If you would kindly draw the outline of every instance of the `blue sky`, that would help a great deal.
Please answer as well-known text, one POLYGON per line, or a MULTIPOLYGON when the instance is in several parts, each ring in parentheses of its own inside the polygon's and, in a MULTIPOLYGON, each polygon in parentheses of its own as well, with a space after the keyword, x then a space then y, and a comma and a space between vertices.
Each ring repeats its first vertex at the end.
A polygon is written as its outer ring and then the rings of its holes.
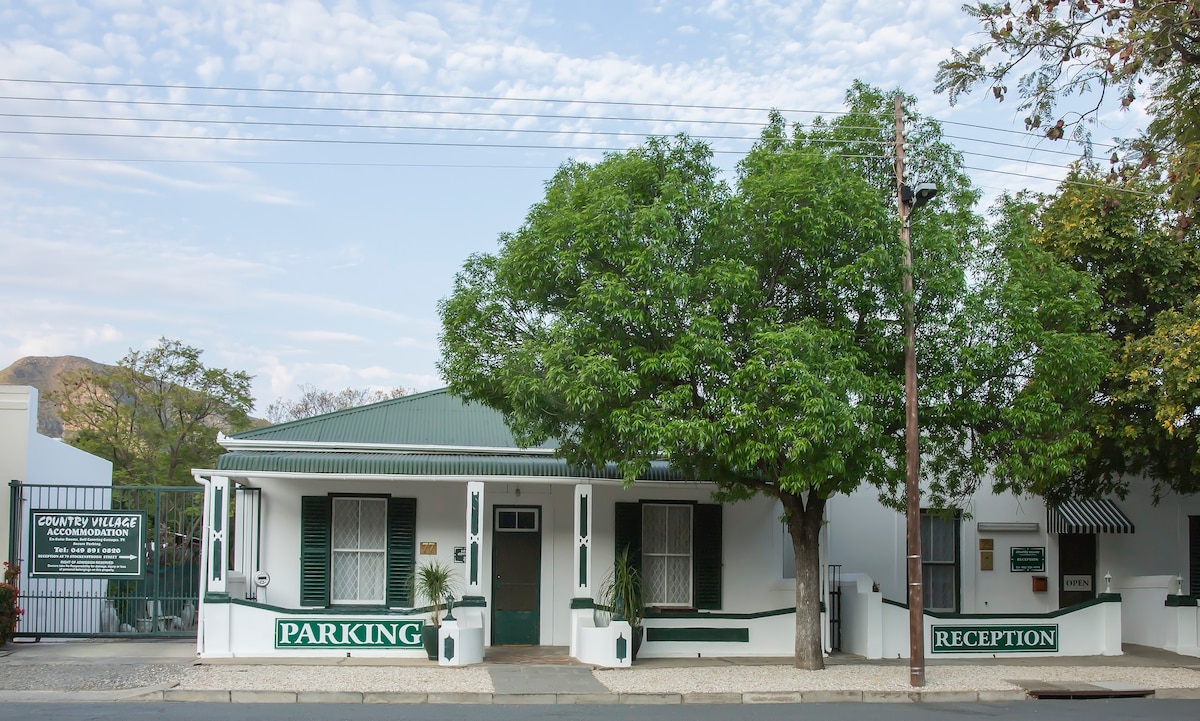
MULTIPOLYGON (((917 95, 922 112, 943 120, 966 153, 974 177, 989 198, 1004 190, 1049 189, 1060 176, 1071 157, 1045 152, 1067 148, 1017 134, 1023 114, 980 91, 953 108, 933 91, 937 61, 977 40, 977 29, 954 0, 917 3, 631 0, 585 3, 532 0, 389 2, 197 0, 0 0, 0 368, 25 355, 80 355, 108 363, 165 335, 204 349, 206 363, 252 373, 259 412, 277 397, 294 397, 301 382, 319 387, 439 388, 436 306, 469 253, 495 250, 499 233, 516 229, 557 165, 568 158, 593 159, 654 133, 710 134, 720 164, 731 167, 767 116, 761 108, 780 107, 791 120, 810 120, 807 110, 836 111, 853 79, 917 95)), ((1122 135, 1142 119, 1135 112, 1105 117, 1097 139, 1122 135)))

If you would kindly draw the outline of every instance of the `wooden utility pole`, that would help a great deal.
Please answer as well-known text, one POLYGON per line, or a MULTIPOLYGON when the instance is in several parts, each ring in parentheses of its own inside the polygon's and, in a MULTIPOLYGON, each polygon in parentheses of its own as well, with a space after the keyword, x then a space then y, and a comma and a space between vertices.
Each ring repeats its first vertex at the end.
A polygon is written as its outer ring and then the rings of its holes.
POLYGON ((901 94, 897 93, 895 99, 896 138, 895 147, 898 209, 901 221, 900 237, 904 255, 902 272, 903 318, 905 338, 906 484, 907 569, 910 647, 910 685, 915 687, 925 686, 922 552, 920 530, 920 497, 917 386, 913 268, 910 232, 910 218, 915 197, 905 178, 905 141, 904 130, 905 118, 901 94))

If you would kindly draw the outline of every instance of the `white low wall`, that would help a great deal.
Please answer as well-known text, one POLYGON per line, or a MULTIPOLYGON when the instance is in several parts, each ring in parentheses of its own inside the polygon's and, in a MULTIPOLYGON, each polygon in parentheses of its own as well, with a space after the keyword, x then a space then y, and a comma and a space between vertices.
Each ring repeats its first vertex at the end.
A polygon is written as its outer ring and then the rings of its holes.
MULTIPOLYGON (((645 637, 638 653, 638 658, 760 657, 793 657, 795 650, 795 611, 790 609, 754 614, 690 613, 677 616, 659 616, 643 619, 645 637)), ((611 621, 607 626, 596 626, 591 609, 577 609, 572 612, 573 629, 571 655, 582 662, 609 667, 629 666, 628 658, 622 663, 615 655, 615 640, 622 632, 628 638, 628 622, 611 621)), ((826 613, 821 612, 821 648, 828 650, 828 625, 826 613)))
POLYGON ((271 607, 239 603, 202 601, 201 622, 198 631, 198 651, 201 658, 224 658, 237 657, 260 658, 357 657, 388 658, 428 658, 423 648, 385 648, 346 647, 276 648, 276 620, 330 622, 363 621, 376 622, 399 621, 424 621, 427 615, 377 615, 365 616, 360 613, 331 614, 300 611, 291 612, 271 607))
POLYGON ((1176 591, 1175 577, 1166 575, 1128 577, 1116 581, 1113 590, 1122 596, 1122 621, 1124 642, 1165 649, 1175 634, 1174 614, 1165 605, 1166 597, 1176 591))
POLYGON ((1196 597, 1177 597, 1173 598, 1177 602, 1186 599, 1190 605, 1174 605, 1165 607, 1170 623, 1170 635, 1164 649, 1183 655, 1200 657, 1200 606, 1196 606, 1196 597))
POLYGON ((888 657, 884 652, 883 602, 881 592, 873 590, 873 580, 865 574, 845 574, 842 579, 841 588, 841 651, 873 659, 888 657))
POLYGON ((586 613, 573 614, 576 624, 576 642, 575 657, 581 662, 608 668, 629 667, 632 662, 632 629, 628 621, 612 621, 606 626, 596 626, 591 617, 591 610, 586 613), (626 643, 619 644, 622 637, 626 643))
MULTIPOLYGON (((924 614, 924 644, 926 658, 952 658, 1120 655, 1122 638, 1122 604, 1118 596, 1067 610, 1045 614, 924 614), (1037 650, 1023 650, 1026 645, 1037 650)), ((869 658, 909 658, 909 612, 907 607, 883 600, 880 593, 873 591, 870 577, 859 575, 842 584, 842 650, 869 658)))
POLYGON ((482 663, 484 656, 484 632, 481 614, 478 609, 463 608, 458 611, 457 618, 443 619, 439 632, 438 647, 438 663, 443 666, 460 666, 482 663))

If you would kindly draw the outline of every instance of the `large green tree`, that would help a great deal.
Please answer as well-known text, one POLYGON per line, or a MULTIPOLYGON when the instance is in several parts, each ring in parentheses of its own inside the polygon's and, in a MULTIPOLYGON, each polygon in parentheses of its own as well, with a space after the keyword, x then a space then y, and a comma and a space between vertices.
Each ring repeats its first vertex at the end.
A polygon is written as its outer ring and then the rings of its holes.
MULTIPOLYGON (((821 668, 818 536, 827 499, 871 482, 899 501, 904 464, 901 257, 889 141, 894 136, 891 97, 858 84, 848 93, 849 114, 791 133, 780 116, 772 116, 762 138, 739 165, 735 187, 722 183, 707 146, 686 137, 656 139, 593 164, 571 162, 560 168, 517 232, 501 235, 499 253, 471 256, 441 307, 443 360, 439 366, 454 392, 501 410, 521 443, 558 438, 560 454, 582 465, 615 462, 630 480, 663 456, 677 469, 718 483, 718 499, 735 500, 761 493, 781 500, 796 553, 796 666, 821 668)), ((982 464, 962 428, 977 404, 972 364, 959 352, 976 331, 968 275, 982 223, 970 210, 976 196, 934 123, 920 119, 909 128, 919 173, 943 189, 916 222, 916 305, 920 331, 925 479, 936 498, 951 498, 977 482, 982 464)))
POLYGON ((192 483, 191 468, 213 467, 221 449, 216 442, 217 431, 234 432, 250 427, 248 414, 254 403, 250 391, 251 377, 244 372, 204 366, 200 359, 202 351, 176 340, 162 339, 148 351, 131 350, 116 366, 103 370, 79 370, 64 377, 62 391, 57 394, 67 442, 114 463, 114 480, 120 484, 153 485, 192 483))
MULTIPOLYGON (((1085 451, 1062 476, 1064 484, 1046 490, 1048 496, 1125 493, 1130 474, 1144 473, 1153 480, 1155 499, 1165 491, 1200 492, 1200 396, 1196 389, 1200 374, 1200 311, 1200 234, 1194 228, 1182 234, 1172 221, 1160 185, 1137 177, 1113 180, 1095 169, 1082 168, 1074 170, 1054 195, 1009 205, 1011 226, 1028 236, 1028 252, 1036 256, 1043 273, 1064 291, 1061 298, 1087 302, 1084 314, 1065 319, 1061 315, 1044 323, 1074 328, 1074 338, 1094 349, 1087 373, 1078 376, 1044 369, 1032 375, 1025 396, 1059 383, 1060 397, 1074 397, 1072 423, 1085 451), (1064 394, 1061 386, 1097 372, 1100 380, 1089 390, 1086 386, 1064 394)), ((1052 359, 1057 353, 1046 348, 1041 357, 1052 359)))
POLYGON ((1200 210, 1200 3, 1191 0, 1014 0, 1002 3, 980 2, 963 6, 966 12, 979 20, 988 37, 969 51, 954 50, 951 57, 940 64, 938 91, 948 91, 951 102, 978 85, 988 86, 996 99, 1003 100, 1012 93, 1008 83, 1015 83, 1020 108, 1027 111, 1026 125, 1056 140, 1071 132, 1086 143, 1091 125, 1107 107, 1127 107, 1139 97, 1147 97, 1151 121, 1144 134, 1128 143, 1133 166, 1163 169, 1177 213, 1173 221, 1180 231, 1194 225, 1200 210))

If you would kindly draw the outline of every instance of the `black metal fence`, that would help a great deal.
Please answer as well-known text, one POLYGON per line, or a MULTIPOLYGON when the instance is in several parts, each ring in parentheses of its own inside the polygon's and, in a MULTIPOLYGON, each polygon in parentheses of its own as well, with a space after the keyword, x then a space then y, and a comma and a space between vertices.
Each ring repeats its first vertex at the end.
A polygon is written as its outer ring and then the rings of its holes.
POLYGON ((15 631, 18 637, 75 637, 194 636, 199 596, 203 518, 203 489, 198 486, 105 486, 24 484, 11 482, 10 562, 20 567, 19 604, 24 612, 15 631), (140 578, 29 578, 31 513, 41 510, 137 510, 145 513, 144 572, 140 578))

